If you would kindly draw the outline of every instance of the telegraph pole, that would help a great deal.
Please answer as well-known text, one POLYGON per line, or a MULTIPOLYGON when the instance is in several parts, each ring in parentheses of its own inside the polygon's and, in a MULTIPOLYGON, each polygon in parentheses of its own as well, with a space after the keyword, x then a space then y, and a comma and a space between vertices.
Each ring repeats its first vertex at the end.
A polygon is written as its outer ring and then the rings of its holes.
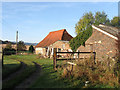
POLYGON ((16 33, 16 54, 17 56, 17 52, 18 48, 17 46, 18 40, 18 30, 16 33))

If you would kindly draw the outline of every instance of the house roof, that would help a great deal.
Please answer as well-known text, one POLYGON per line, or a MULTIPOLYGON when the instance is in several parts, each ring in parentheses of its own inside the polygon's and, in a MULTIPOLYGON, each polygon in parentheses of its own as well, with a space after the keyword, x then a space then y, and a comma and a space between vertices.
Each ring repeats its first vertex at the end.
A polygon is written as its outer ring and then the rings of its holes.
POLYGON ((117 39, 118 32, 120 32, 120 30, 118 28, 110 26, 104 25, 99 24, 101 25, 97 26, 98 25, 92 25, 92 27, 99 31, 100 31, 105 34, 115 39, 117 39))
POLYGON ((63 40, 65 39, 62 37, 66 36, 63 34, 66 34, 69 39, 67 39, 64 41, 68 41, 72 39, 73 37, 65 30, 67 29, 61 29, 63 30, 54 31, 50 32, 43 40, 36 45, 36 47, 46 47, 50 45, 59 40, 63 40))
POLYGON ((95 25, 97 27, 103 30, 103 31, 107 31, 106 32, 115 36, 117 36, 117 35, 120 30, 118 28, 110 26, 105 25, 101 25, 101 23, 99 26, 95 25))

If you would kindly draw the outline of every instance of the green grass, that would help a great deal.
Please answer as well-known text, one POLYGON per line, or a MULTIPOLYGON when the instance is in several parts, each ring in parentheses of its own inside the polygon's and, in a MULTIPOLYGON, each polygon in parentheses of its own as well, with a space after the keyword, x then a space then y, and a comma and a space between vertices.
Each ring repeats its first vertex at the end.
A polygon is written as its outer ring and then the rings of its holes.
MULTIPOLYGON (((59 70, 60 71, 55 71, 53 68, 53 60, 49 59, 38 59, 40 60, 36 60, 34 61, 42 66, 42 74, 38 79, 31 87, 32 88, 73 88, 77 86, 77 87, 81 87, 81 83, 76 83, 80 81, 78 80, 74 80, 77 81, 73 83, 73 81, 68 79, 62 79, 61 77, 62 69, 61 71, 59 70)), ((59 65, 63 64, 63 61, 58 61, 57 64, 59 65)))
MULTIPOLYGON (((70 78, 72 77, 67 78, 63 78, 61 77, 63 69, 58 69, 56 72, 53 68, 53 60, 51 59, 39 59, 38 60, 37 55, 12 55, 10 56, 5 56, 6 60, 8 59, 11 60, 18 60, 24 62, 26 65, 27 63, 27 68, 19 75, 18 75, 12 79, 8 81, 5 83, 3 83, 3 87, 14 87, 20 83, 26 78, 32 74, 30 73, 33 73, 36 69, 34 64, 32 63, 33 61, 42 66, 42 69, 41 74, 38 78, 30 87, 31 88, 84 88, 85 81, 84 80, 84 76, 83 79, 79 78, 70 78)), ((94 86, 92 85, 88 87, 92 88, 111 88, 110 86, 106 85, 101 85, 97 84, 99 85, 94 85, 94 86)), ((63 64, 63 61, 58 61, 57 63, 58 67, 63 64)), ((8 63, 10 64, 14 62, 11 61, 5 61, 7 65, 8 63)), ((67 63, 65 62, 64 62, 65 65, 67 63)), ((20 62, 16 62, 16 64, 18 63, 20 62)))
POLYGON ((13 59, 11 59, 7 56, 5 56, 4 59, 4 65, 2 69, 4 70, 2 70, 3 78, 5 78, 12 73, 20 69, 21 65, 22 64, 18 61, 13 59))
MULTIPOLYGON (((76 87, 78 85, 80 87, 78 84, 79 80, 77 80, 77 81, 73 83, 73 81, 68 79, 63 79, 59 76, 62 74, 59 74, 63 71, 54 71, 53 68, 53 60, 49 59, 37 59, 37 55, 13 55, 6 57, 13 60, 18 60, 23 62, 27 64, 27 66, 28 64, 27 69, 24 70, 23 73, 22 73, 14 78, 10 80, 5 83, 3 83, 3 87, 14 87, 14 86, 19 84, 21 82, 28 76, 30 75, 31 72, 32 74, 32 69, 36 68, 33 66, 35 65, 31 65, 33 61, 41 65, 42 67, 42 73, 39 77, 35 83, 32 83, 34 84, 29 87, 32 88, 67 88, 76 87)), ((62 65, 62 61, 60 61, 56 63, 60 65, 61 63, 62 65)))
MULTIPOLYGON (((25 57, 26 58, 21 57, 20 59, 20 56, 16 55, 18 56, 14 55, 11 55, 13 56, 8 56, 9 59, 18 60, 23 62, 28 66, 21 72, 23 73, 21 73, 18 75, 17 75, 9 80, 3 83, 3 88, 13 88, 17 85, 22 82, 28 77, 32 74, 30 73, 33 73, 36 69, 36 67, 34 63, 31 63, 33 62, 29 60, 25 57), (27 60, 24 60, 25 59, 27 60)), ((7 62, 6 63, 7 65, 7 62)), ((8 61, 8 63, 9 63, 9 62, 8 61)))
POLYGON ((17 85, 22 82, 28 77, 29 77, 30 74, 31 76, 31 72, 32 74, 35 70, 35 65, 31 65, 33 64, 30 65, 30 63, 27 67, 28 68, 25 68, 23 72, 21 74, 17 75, 13 78, 9 80, 4 83, 3 84, 3 88, 13 88, 17 85))

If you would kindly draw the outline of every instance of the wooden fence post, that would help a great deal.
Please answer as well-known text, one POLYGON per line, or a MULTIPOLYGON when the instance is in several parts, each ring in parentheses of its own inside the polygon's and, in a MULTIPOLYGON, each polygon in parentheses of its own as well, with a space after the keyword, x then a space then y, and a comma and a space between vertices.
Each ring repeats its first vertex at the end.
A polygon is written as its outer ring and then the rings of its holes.
POLYGON ((96 59, 95 61, 96 57, 96 52, 94 52, 94 62, 96 65, 96 59))
POLYGON ((58 48, 54 48, 53 59, 53 67, 55 71, 56 69, 57 60, 56 62, 57 57, 57 53, 56 55, 57 49, 58 48))

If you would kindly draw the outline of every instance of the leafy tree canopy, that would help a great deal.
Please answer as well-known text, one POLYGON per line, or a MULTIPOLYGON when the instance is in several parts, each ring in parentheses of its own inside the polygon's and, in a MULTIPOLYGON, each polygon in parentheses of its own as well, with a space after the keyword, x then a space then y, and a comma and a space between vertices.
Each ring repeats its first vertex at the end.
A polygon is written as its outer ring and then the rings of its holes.
POLYGON ((92 12, 88 12, 90 13, 85 13, 75 26, 75 30, 77 34, 79 34, 83 31, 87 30, 88 28, 89 27, 93 24, 94 20, 94 18, 92 12))
POLYGON ((111 20, 111 25, 116 27, 120 27, 120 17, 114 16, 116 17, 112 17, 114 18, 111 20))
POLYGON ((9 41, 9 44, 8 42, 5 48, 10 49, 12 49, 12 45, 9 41))
POLYGON ((94 17, 94 24, 97 25, 101 24, 105 24, 109 25, 110 23, 110 21, 107 17, 107 16, 104 11, 102 13, 98 11, 98 13, 97 11, 94 17))
POLYGON ((23 51, 27 48, 26 47, 23 41, 19 41, 17 47, 18 51, 23 51))
POLYGON ((82 45, 85 46, 85 41, 91 36, 92 32, 92 26, 89 26, 86 30, 82 32, 75 37, 73 38, 69 41, 71 49, 75 52, 76 51, 78 47, 82 45))
POLYGON ((85 13, 75 26, 75 31, 77 35, 77 36, 70 40, 72 41, 68 42, 70 43, 70 46, 73 51, 76 51, 78 47, 82 46, 80 45, 85 45, 85 41, 92 35, 92 24, 97 25, 101 24, 105 24, 109 25, 110 24, 110 20, 108 19, 106 14, 105 13, 105 12, 100 13, 102 12, 96 12, 94 16, 92 12, 88 12, 90 13, 85 13))
POLYGON ((33 53, 34 49, 33 45, 32 44, 29 48, 29 52, 32 53, 33 53))

